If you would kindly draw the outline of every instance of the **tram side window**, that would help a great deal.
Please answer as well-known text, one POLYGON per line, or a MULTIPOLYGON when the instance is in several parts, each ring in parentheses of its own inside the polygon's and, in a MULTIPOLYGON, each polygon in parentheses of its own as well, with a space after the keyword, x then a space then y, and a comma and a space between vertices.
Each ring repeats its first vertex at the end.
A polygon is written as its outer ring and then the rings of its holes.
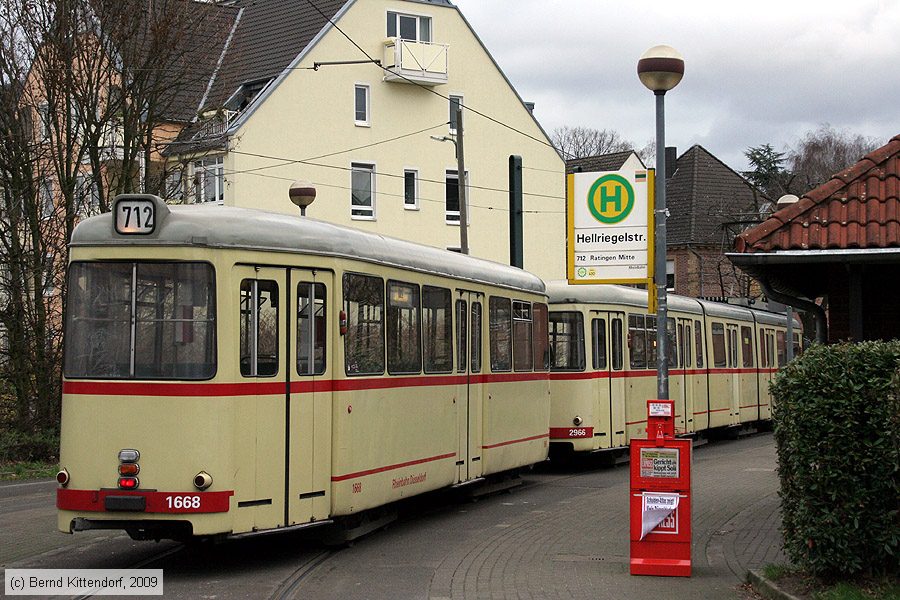
POLYGON ((546 371, 550 368, 548 328, 548 306, 543 303, 533 303, 534 343, 533 342, 534 353, 534 371, 546 371))
POLYGON ((71 264, 69 272, 69 300, 64 368, 67 377, 166 379, 209 379, 215 374, 215 300, 213 267, 204 263, 76 263, 71 264))
POLYGON ((534 357, 533 352, 533 332, 532 307, 530 302, 512 301, 513 319, 513 359, 515 371, 529 371, 533 370, 534 357))
POLYGON ((794 332, 793 335, 793 355, 796 357, 802 353, 800 333, 794 332))
POLYGON ((241 375, 247 377, 270 377, 277 375, 279 362, 279 349, 278 286, 276 282, 268 280, 245 279, 240 284, 240 367, 241 375))
POLYGON ((775 341, 774 330, 768 329, 766 335, 766 343, 768 358, 768 364, 770 368, 776 366, 775 341))
POLYGON ((646 368, 647 364, 647 351, 646 340, 647 334, 645 328, 645 319, 644 315, 634 314, 628 314, 628 321, 629 325, 628 334, 628 343, 630 354, 630 367, 633 369, 639 369, 646 368))
POLYGON ((480 373, 482 369, 482 318, 483 310, 481 302, 473 302, 471 313, 471 350, 470 354, 471 358, 470 367, 472 373, 480 373))
POLYGON ((717 367, 725 367, 727 364, 727 360, 724 325, 721 323, 712 323, 713 358, 714 366, 717 367))
POLYGON ((510 371, 512 366, 511 305, 509 298, 491 297, 489 303, 490 357, 492 371, 510 371))
POLYGON ((752 345, 753 337, 751 328, 748 326, 741 326, 741 337, 742 359, 742 366, 746 368, 749 367, 753 367, 753 352, 752 345))
POLYGON ((786 339, 784 331, 777 331, 776 334, 777 362, 778 368, 783 367, 786 363, 786 339))
POLYGON ((695 341, 696 363, 696 368, 703 368, 704 364, 703 353, 703 330, 701 322, 695 319, 694 324, 695 341))
POLYGON ((677 367, 678 363, 678 350, 676 332, 675 318, 667 318, 666 340, 668 365, 671 368, 677 367))
POLYGON ((421 372, 422 358, 420 330, 420 293, 418 285, 390 281, 388 285, 387 336, 388 372, 392 374, 409 374, 421 372))
POLYGON ((382 279, 378 277, 348 273, 343 275, 343 293, 347 324, 347 331, 344 342, 345 367, 347 375, 364 374, 383 374, 385 361, 384 353, 384 287, 382 279))
POLYGON ((646 368, 651 369, 656 369, 657 365, 657 317, 653 315, 646 316, 646 335, 645 337, 647 349, 647 359, 646 368))
POLYGON ((584 338, 582 314, 578 312, 572 311, 570 312, 550 312, 549 338, 551 351, 551 370, 556 371, 583 371, 585 367, 584 338))
POLYGON ((596 318, 592 320, 592 366, 594 370, 605 370, 607 367, 607 352, 606 329, 606 319, 596 318))
POLYGON ((613 370, 619 371, 624 368, 623 324, 622 318, 613 318, 611 321, 611 360, 613 370))
POLYGON ((759 331, 759 343, 760 365, 763 369, 769 366, 768 355, 766 351, 766 339, 765 330, 761 328, 759 331))
POLYGON ((691 363, 693 355, 691 346, 693 341, 692 332, 692 328, 689 321, 684 324, 682 354, 682 362, 683 366, 688 368, 692 366, 691 363))
POLYGON ((737 327, 732 326, 728 330, 728 339, 729 357, 730 359, 729 366, 735 369, 738 365, 738 342, 737 327))
POLYGON ((457 352, 457 372, 466 372, 468 339, 467 334, 467 302, 464 300, 456 300, 456 318, 457 352))
POLYGON ((423 330, 424 352, 424 369, 426 373, 447 373, 452 371, 453 358, 452 345, 452 318, 451 313, 452 299, 450 289, 423 286, 423 330))
POLYGON ((326 289, 324 283, 300 282, 297 288, 297 372, 301 375, 321 374, 326 371, 326 289))

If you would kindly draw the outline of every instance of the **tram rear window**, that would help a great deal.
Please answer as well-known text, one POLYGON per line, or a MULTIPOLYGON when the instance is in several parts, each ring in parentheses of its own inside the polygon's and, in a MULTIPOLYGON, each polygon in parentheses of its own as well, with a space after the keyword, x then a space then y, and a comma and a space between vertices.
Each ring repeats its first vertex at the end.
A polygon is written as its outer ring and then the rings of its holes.
POLYGON ((120 263, 76 262, 69 267, 69 288, 64 374, 71 378, 204 380, 213 377, 216 371, 215 285, 213 267, 205 263, 120 263))

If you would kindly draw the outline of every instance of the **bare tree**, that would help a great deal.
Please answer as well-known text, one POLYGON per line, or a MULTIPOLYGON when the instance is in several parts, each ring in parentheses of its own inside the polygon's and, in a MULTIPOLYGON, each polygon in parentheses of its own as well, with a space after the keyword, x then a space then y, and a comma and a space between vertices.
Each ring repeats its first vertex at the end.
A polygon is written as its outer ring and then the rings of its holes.
POLYGON ((574 127, 564 126, 555 129, 551 135, 551 142, 567 159, 580 158, 605 154, 632 150, 635 146, 630 141, 623 139, 619 133, 613 130, 601 130, 578 126, 574 127))
POLYGON ((826 123, 802 137, 794 147, 788 150, 787 155, 788 168, 796 183, 791 193, 801 194, 826 182, 835 174, 858 162, 864 156, 879 146, 877 140, 843 130, 837 130, 826 123))

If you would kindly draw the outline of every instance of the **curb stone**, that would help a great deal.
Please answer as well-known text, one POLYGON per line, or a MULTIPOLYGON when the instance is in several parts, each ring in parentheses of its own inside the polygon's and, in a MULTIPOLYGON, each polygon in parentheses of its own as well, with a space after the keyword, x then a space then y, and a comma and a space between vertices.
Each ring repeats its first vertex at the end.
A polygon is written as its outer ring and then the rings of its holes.
POLYGON ((749 570, 746 579, 760 595, 770 600, 801 600, 799 597, 782 590, 772 581, 767 579, 760 571, 754 570, 749 570))

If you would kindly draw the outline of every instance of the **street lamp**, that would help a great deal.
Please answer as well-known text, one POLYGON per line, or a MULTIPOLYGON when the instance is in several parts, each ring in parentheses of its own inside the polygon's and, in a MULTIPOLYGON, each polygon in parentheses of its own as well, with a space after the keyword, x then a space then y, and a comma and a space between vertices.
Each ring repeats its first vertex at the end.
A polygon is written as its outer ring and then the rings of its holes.
POLYGON ((468 255, 469 253, 467 227, 467 212, 465 170, 464 159, 463 136, 463 114, 462 107, 458 105, 456 115, 456 139, 446 136, 429 136, 434 140, 443 142, 448 141, 452 142, 455 147, 457 162, 457 174, 460 222, 460 253, 468 255))
POLYGON ((305 216, 306 208, 316 199, 316 190, 312 182, 300 179, 293 182, 289 190, 289 196, 292 202, 300 208, 301 216, 305 216))
POLYGON ((656 167, 657 179, 655 187, 655 270, 654 281, 657 288, 657 369, 658 399, 668 399, 667 305, 666 256, 666 219, 668 215, 666 203, 665 127, 664 122, 664 95, 681 81, 684 73, 684 59, 675 49, 665 45, 659 45, 649 49, 640 57, 637 67, 638 76, 643 85, 655 93, 656 99, 656 167))

